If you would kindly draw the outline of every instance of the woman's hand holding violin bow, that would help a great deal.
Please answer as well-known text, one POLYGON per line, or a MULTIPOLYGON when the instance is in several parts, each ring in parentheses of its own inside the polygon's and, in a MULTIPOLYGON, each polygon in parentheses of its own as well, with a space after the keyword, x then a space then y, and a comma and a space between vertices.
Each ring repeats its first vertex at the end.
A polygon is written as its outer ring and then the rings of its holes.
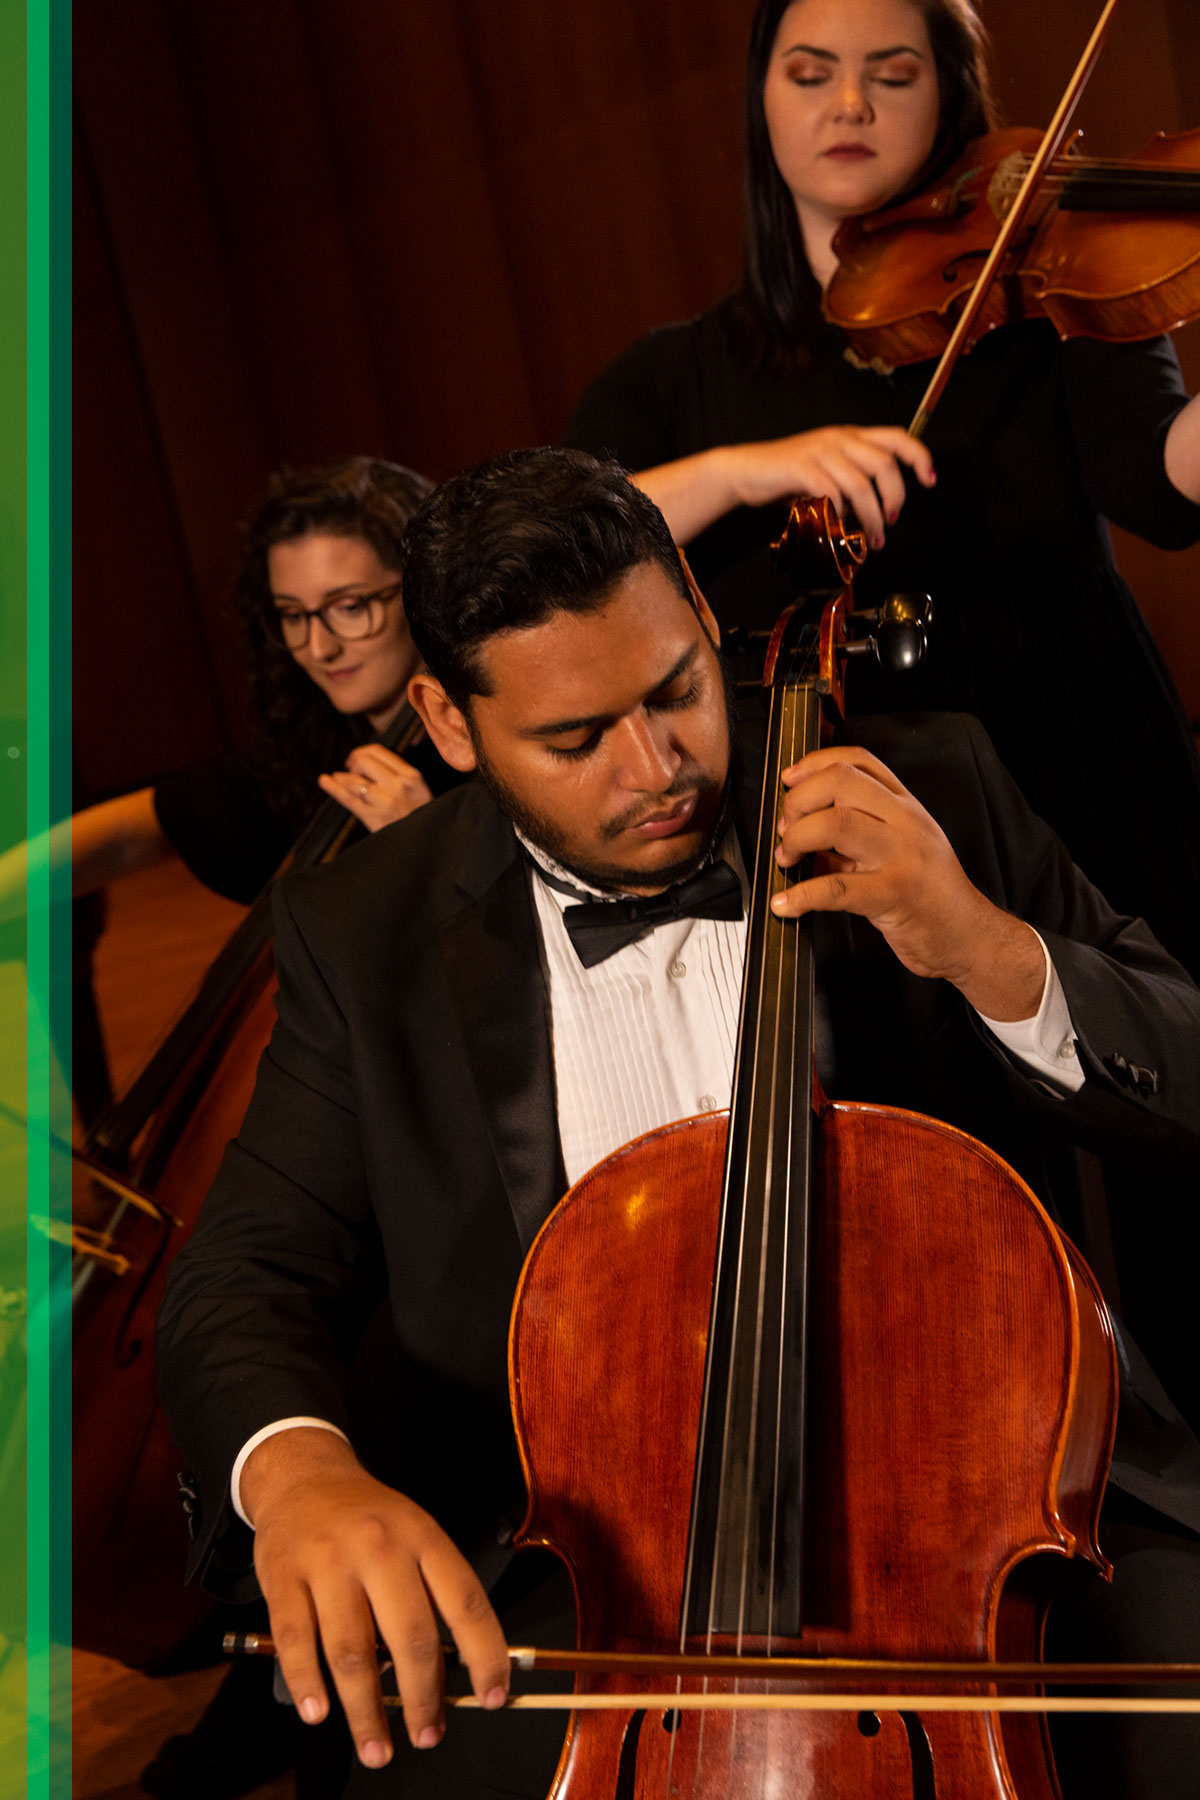
POLYGON ((904 469, 909 468, 924 487, 934 486, 937 474, 928 448, 899 427, 832 425, 778 439, 722 446, 640 472, 634 479, 661 509, 677 542, 685 545, 736 505, 763 506, 801 493, 829 497, 840 514, 855 514, 873 549, 883 546, 886 526, 895 522, 906 500, 904 469))

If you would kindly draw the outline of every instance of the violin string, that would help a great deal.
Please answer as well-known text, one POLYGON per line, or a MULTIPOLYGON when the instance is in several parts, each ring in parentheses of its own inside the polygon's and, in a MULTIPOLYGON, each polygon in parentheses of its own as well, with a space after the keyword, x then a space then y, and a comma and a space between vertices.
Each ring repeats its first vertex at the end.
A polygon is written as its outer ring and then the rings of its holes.
MULTIPOLYGON (((1199 184, 1196 171, 1165 168, 1159 165, 1060 157, 1051 163, 1039 187, 1042 192, 1061 193, 1073 187, 1084 187, 1093 181, 1109 181, 1141 190, 1160 189, 1165 196, 1182 198, 1193 192, 1199 184)), ((1015 191, 1031 164, 1032 157, 1023 155, 1015 158, 1001 173, 998 185, 1002 190, 1015 191)))

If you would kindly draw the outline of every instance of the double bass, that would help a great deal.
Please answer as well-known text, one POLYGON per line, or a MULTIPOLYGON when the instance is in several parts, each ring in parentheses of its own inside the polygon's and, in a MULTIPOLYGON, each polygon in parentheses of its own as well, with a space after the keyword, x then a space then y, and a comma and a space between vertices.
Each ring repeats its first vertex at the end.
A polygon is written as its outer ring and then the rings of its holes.
MULTIPOLYGON (((1043 1721, 1032 1712, 920 1710, 920 1678, 879 1676, 877 1660, 955 1662, 977 1703, 997 1690, 971 1666, 1037 1659, 1051 1590, 1045 1571, 1077 1557, 1108 1573, 1096 1527, 1116 1419, 1113 1329, 1091 1272, 1024 1183, 987 1147, 947 1124, 882 1105, 827 1100, 814 1074, 815 973, 812 923, 780 920, 769 903, 788 878, 774 859, 781 772, 820 742, 823 703, 839 700, 844 656, 869 646, 855 633, 849 577, 860 550, 823 502, 794 507, 784 547, 818 569, 808 586, 837 591, 819 618, 800 605, 779 621, 768 654, 769 721, 731 1110, 666 1125, 616 1152, 579 1181, 541 1229, 521 1275, 510 1334, 510 1387, 530 1506, 517 1542, 551 1549, 567 1563, 576 1589, 580 1651, 684 1658, 672 1689, 635 1674, 583 1673, 552 1797, 821 1795, 821 1800, 933 1800, 933 1796, 1049 1800, 1058 1792, 1043 1721), (804 1710, 786 1701, 821 1684, 758 1660, 796 1657, 875 1662, 871 1692, 907 1695, 901 1709, 804 1710), (626 1704, 592 1708, 618 1685, 626 1704)), ((908 658, 922 625, 920 609, 902 598, 873 622, 908 658)))
MULTIPOLYGON (((214 1603, 198 1588, 183 1586, 187 1541, 179 1489, 180 1462, 158 1400, 153 1353, 154 1326, 170 1263, 192 1229, 227 1144, 239 1128, 274 1020, 271 880, 204 976, 195 996, 123 1096, 97 1120, 74 1164, 73 1367, 73 1644, 139 1668, 155 1669, 185 1648, 204 1625, 214 1603)), ((318 807, 278 872, 314 865, 338 855, 357 824, 332 797, 318 807)), ((406 702, 383 741, 401 756, 422 736, 421 723, 406 702)))

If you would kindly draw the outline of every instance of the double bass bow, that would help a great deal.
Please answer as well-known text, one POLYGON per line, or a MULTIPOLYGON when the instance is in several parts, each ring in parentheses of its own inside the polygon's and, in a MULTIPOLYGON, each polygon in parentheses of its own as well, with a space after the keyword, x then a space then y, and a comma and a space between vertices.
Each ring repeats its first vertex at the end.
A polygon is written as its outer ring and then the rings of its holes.
MULTIPOLYGON (((921 1709, 922 1665, 955 1662, 975 1703, 995 1694, 995 1664, 1036 1664, 1049 1591, 1034 1576, 1045 1562, 1080 1557, 1107 1572, 1096 1529, 1116 1410, 1112 1330, 1091 1273, 1024 1184, 986 1147, 946 1124, 881 1105, 827 1100, 814 1076, 814 947, 810 921, 781 921, 769 903, 788 879, 774 858, 781 772, 820 742, 823 703, 839 699, 843 656, 856 639, 849 582, 862 543, 836 526, 822 537, 828 502, 794 508, 783 546, 818 571, 807 584, 836 596, 818 619, 810 606, 791 608, 776 628, 768 658, 769 721, 731 1111, 668 1124, 614 1153, 575 1185, 534 1241, 517 1290, 510 1339, 510 1387, 530 1506, 516 1542, 554 1550, 572 1572, 582 1653, 606 1652, 575 1683, 584 1703, 572 1715, 553 1800, 663 1794, 911 1797, 954 1794, 1048 1800, 1056 1791, 1044 1726, 1031 1711, 921 1709), (785 1660, 775 1678, 761 1657, 886 1661, 909 1672, 874 1677, 871 1693, 905 1697, 900 1710, 789 1706, 814 1681, 785 1660), (668 1693, 638 1668, 661 1655, 688 1659, 668 1693), (742 1677, 692 1657, 751 1658, 742 1677), (733 1711, 749 1692, 775 1700, 780 1710, 733 1711)), ((903 660, 923 629, 918 608, 882 609, 903 660)))

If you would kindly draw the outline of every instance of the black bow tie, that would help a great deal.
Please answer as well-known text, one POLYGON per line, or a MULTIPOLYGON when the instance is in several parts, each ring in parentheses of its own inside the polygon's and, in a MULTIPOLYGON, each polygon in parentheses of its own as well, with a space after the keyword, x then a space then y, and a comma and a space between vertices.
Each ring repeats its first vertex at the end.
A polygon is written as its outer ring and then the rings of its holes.
MULTIPOLYGON (((657 895, 575 904, 564 909, 563 920, 579 959, 588 968, 600 963, 659 924, 687 917, 735 920, 743 916, 741 881, 728 863, 718 860, 684 881, 674 884, 657 895)), ((560 891, 575 892, 566 885, 539 868, 539 874, 560 891)))

